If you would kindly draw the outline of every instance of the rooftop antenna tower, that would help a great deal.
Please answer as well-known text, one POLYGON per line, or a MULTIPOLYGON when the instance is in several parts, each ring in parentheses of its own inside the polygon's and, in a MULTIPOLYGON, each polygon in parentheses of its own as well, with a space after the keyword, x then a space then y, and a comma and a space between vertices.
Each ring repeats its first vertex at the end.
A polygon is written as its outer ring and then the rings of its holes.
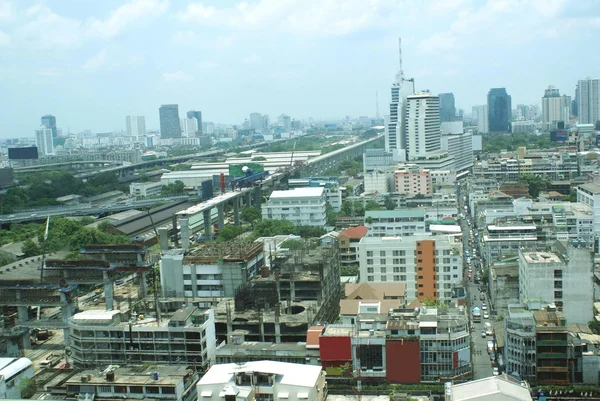
POLYGON ((402 64, 402 51, 401 38, 399 38, 399 50, 398 48, 399 54, 399 66, 398 71, 396 75, 396 83, 401 85, 403 83, 404 79, 404 74, 402 64))

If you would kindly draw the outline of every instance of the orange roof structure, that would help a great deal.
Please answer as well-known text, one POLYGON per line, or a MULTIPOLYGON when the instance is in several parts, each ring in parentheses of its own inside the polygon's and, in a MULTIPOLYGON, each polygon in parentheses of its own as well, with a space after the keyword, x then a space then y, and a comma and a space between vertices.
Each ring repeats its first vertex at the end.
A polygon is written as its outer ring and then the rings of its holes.
POLYGON ((325 327, 323 326, 312 326, 308 329, 307 334, 306 349, 319 349, 320 347, 319 338, 323 331, 325 327))
POLYGON ((357 226, 355 227, 351 227, 344 230, 339 233, 339 236, 343 236, 352 239, 359 239, 363 238, 366 234, 368 230, 368 228, 364 226, 357 226))

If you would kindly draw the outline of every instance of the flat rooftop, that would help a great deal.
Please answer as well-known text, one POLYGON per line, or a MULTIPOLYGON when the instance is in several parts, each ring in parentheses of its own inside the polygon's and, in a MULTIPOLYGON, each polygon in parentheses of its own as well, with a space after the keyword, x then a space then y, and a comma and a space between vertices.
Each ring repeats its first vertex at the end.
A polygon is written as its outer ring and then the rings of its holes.
POLYGON ((214 264, 221 260, 228 262, 241 262, 249 260, 263 252, 263 243, 239 242, 211 242, 201 244, 191 249, 189 253, 184 258, 184 264, 214 264))
MULTIPOLYGON (((116 385, 121 384, 125 385, 129 384, 150 385, 168 385, 173 386, 182 381, 184 377, 193 375, 193 371, 184 366, 172 365, 167 366, 151 366, 129 367, 119 367, 114 370, 114 379, 110 382, 116 385), (158 372, 158 379, 154 380, 153 373, 158 372)), ((82 376, 89 376, 88 385, 101 385, 107 383, 106 375, 106 371, 100 372, 96 369, 90 369, 79 373, 66 380, 65 385, 73 384, 80 385, 82 376)))
POLYGON ((522 253, 527 263, 535 264, 548 263, 562 263, 562 261, 558 255, 554 253, 550 252, 533 252, 523 251, 522 253))
POLYGON ((323 195, 324 187, 303 187, 301 188, 296 188, 288 190, 277 191, 273 191, 269 199, 277 199, 300 198, 306 198, 319 197, 323 195))

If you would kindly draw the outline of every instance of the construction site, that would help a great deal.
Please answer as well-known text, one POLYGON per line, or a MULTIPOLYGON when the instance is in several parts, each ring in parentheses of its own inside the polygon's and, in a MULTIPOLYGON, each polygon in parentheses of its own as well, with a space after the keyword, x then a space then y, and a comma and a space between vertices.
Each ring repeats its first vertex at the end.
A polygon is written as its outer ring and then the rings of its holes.
POLYGON ((96 297, 102 296, 107 311, 113 309, 115 300, 120 301, 114 294, 115 284, 125 276, 133 274, 139 287, 138 298, 142 299, 146 294, 145 275, 153 263, 148 257, 148 250, 138 244, 99 247, 89 246, 81 250, 82 255, 93 258, 74 260, 40 259, 32 263, 18 262, 5 266, 0 276, 0 306, 2 310, 0 321, 0 337, 3 341, 6 355, 13 356, 22 356, 24 349, 32 348, 30 334, 35 331, 63 330, 65 346, 69 346, 70 339, 68 321, 79 308, 79 300, 74 294, 80 287, 99 288, 96 297))
POLYGON ((214 308, 217 340, 230 342, 233 336, 241 336, 247 341, 273 342, 277 343, 305 341, 308 328, 315 324, 322 324, 336 320, 339 314, 340 284, 339 253, 336 247, 321 247, 314 249, 305 249, 290 251, 271 261, 271 269, 264 267, 260 270, 260 274, 236 289, 235 297, 219 301, 214 308))

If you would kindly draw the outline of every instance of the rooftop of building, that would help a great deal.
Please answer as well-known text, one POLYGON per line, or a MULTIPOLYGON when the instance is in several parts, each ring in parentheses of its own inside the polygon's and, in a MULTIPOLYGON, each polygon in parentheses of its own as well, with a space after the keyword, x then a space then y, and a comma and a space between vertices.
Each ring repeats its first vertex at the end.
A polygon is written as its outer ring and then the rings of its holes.
POLYGON ((406 287, 405 283, 359 283, 357 284, 346 284, 345 289, 345 295, 348 300, 380 300, 405 297, 406 287))
POLYGON ((214 264, 220 261, 227 262, 242 262, 247 261, 260 254, 263 250, 263 243, 248 242, 210 242, 201 244, 191 249, 184 257, 184 264, 214 264))
POLYGON ((434 236, 430 233, 418 233, 414 235, 403 237, 398 236, 380 237, 363 237, 360 242, 362 244, 372 244, 374 245, 379 244, 383 245, 388 244, 393 247, 396 244, 406 243, 411 244, 420 241, 425 241, 429 240, 436 241, 447 241, 451 245, 461 245, 462 237, 453 235, 438 235, 434 236))
POLYGON ((193 306, 180 309, 171 314, 165 314, 158 320, 154 313, 144 314, 140 314, 130 319, 128 311, 122 310, 108 310, 92 309, 77 313, 72 316, 70 320, 72 324, 83 326, 116 327, 132 327, 134 330, 138 328, 156 328, 177 327, 198 326, 197 322, 193 320, 188 320, 194 315, 204 315, 210 311, 202 309, 193 306), (189 321, 189 325, 182 324, 189 321))
POLYGON ((340 300, 340 315, 350 315, 352 316, 357 315, 366 316, 366 313, 361 312, 366 308, 370 309, 375 307, 378 311, 374 314, 387 314, 390 309, 395 309, 402 306, 403 300, 399 299, 377 300, 348 299, 347 299, 340 300))
POLYGON ((577 187, 592 194, 600 194, 600 184, 592 183, 588 183, 580 185, 577 187))
POLYGON ((425 208, 415 208, 413 209, 406 209, 384 210, 371 210, 365 212, 365 218, 414 218, 425 217, 425 208))
POLYGON ((522 401, 531 401, 532 399, 529 386, 525 383, 520 382, 506 375, 494 376, 468 382, 459 384, 452 384, 447 391, 448 397, 451 401, 483 400, 488 401, 505 401, 509 400, 522 401))
POLYGON ((183 380, 194 376, 194 371, 182 365, 176 365, 160 366, 156 365, 150 366, 144 365, 140 366, 120 367, 116 365, 112 365, 103 371, 99 371, 96 369, 85 370, 67 379, 65 385, 78 385, 82 384, 82 377, 86 378, 84 384, 89 385, 102 385, 109 382, 115 385, 128 385, 164 385, 174 386, 183 380), (107 372, 114 372, 114 379, 107 380, 107 372))
POLYGON ((532 264, 538 264, 559 263, 563 263, 563 262, 558 254, 551 252, 541 252, 525 251, 521 251, 523 257, 527 263, 532 264))
MULTIPOLYGON (((297 354, 300 353, 305 353, 309 348, 307 343, 301 342, 296 343, 288 342, 277 343, 271 342, 244 341, 238 344, 234 343, 222 343, 217 349, 217 354, 225 355, 238 353, 239 352, 243 353, 246 352, 254 354, 262 352, 265 353, 275 353, 288 352, 297 354)), ((318 335, 317 337, 317 346, 318 344, 318 335)))
MULTIPOLYGON (((275 307, 261 310, 248 309, 239 311, 234 309, 235 301, 233 298, 221 298, 213 308, 215 313, 215 320, 220 322, 227 321, 228 308, 230 312, 232 320, 240 323, 245 322, 258 323, 259 315, 262 315, 263 322, 268 323, 274 323, 276 318, 275 307)), ((313 319, 321 307, 320 303, 316 301, 303 301, 299 302, 293 302, 290 307, 281 306, 281 311, 279 315, 279 323, 293 326, 305 324, 313 319)))
POLYGON ((301 188, 295 188, 288 190, 283 190, 273 191, 269 199, 278 199, 301 198, 308 198, 319 197, 323 195, 324 189, 323 187, 303 187, 301 188))
POLYGON ((245 373, 255 373, 272 374, 277 375, 276 382, 282 385, 304 387, 314 387, 322 373, 322 367, 309 365, 272 361, 253 361, 239 365, 235 363, 213 365, 198 383, 199 387, 208 385, 212 385, 234 383, 236 374, 245 373))
POLYGON ((364 237, 368 231, 367 227, 361 225, 361 226, 352 227, 345 229, 340 232, 338 237, 346 237, 350 239, 359 239, 364 237))

